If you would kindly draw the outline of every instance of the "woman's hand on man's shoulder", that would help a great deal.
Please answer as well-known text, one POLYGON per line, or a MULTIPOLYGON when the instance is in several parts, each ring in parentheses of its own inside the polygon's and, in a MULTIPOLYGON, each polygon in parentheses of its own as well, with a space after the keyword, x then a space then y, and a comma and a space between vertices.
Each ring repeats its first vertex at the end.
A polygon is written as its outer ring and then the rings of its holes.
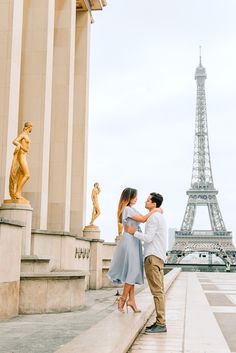
POLYGON ((163 209, 161 207, 153 209, 156 211, 154 212, 158 212, 162 214, 164 213, 163 209))

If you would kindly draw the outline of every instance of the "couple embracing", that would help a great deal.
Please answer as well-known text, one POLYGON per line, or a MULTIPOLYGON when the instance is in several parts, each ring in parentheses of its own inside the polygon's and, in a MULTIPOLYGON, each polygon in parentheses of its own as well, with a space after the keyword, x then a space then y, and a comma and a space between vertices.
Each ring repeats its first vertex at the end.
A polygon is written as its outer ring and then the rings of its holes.
POLYGON ((124 314, 124 306, 130 307, 135 313, 141 312, 136 305, 134 291, 134 284, 144 284, 142 245, 140 241, 144 241, 144 267, 149 286, 154 299, 156 314, 156 321, 150 326, 145 328, 145 333, 151 333, 166 332, 164 286, 164 275, 163 271, 166 254, 167 230, 166 224, 161 207, 164 198, 159 194, 154 192, 150 193, 145 203, 145 207, 149 212, 145 215, 141 215, 134 207, 137 200, 137 189, 127 188, 123 190, 120 198, 117 215, 119 222, 123 224, 124 231, 118 245, 109 270, 108 276, 113 283, 124 284, 123 292, 118 301, 118 310, 124 314), (145 223, 145 233, 141 232, 140 223, 145 223))

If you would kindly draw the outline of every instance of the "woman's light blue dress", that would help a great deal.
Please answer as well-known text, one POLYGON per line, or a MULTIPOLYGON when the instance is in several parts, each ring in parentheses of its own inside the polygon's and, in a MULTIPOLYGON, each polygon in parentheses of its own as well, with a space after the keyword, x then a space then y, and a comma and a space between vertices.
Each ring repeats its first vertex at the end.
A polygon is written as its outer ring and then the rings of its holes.
MULTIPOLYGON (((107 275, 112 282, 119 284, 123 283, 134 284, 144 284, 143 264, 143 260, 142 249, 141 241, 128 233, 123 232, 121 239, 118 244, 107 275)), ((126 206, 122 214, 122 222, 124 226, 126 224, 130 225, 134 225, 138 231, 141 231, 139 224, 140 223, 130 218, 136 214, 140 214, 137 210, 132 207, 126 206)))

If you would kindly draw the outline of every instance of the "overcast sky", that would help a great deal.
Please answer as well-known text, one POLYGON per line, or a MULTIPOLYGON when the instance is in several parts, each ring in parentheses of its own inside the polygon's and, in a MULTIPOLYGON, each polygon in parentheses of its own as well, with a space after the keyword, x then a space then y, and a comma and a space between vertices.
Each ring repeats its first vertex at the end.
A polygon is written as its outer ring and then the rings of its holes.
MULTIPOLYGON (((112 242, 117 235, 116 216, 117 206, 121 191, 126 187, 138 188, 138 200, 136 208, 145 214, 144 203, 149 192, 156 191, 164 196, 163 206, 169 227, 180 229, 188 199, 186 193, 190 186, 192 169, 196 102, 196 83, 194 79, 195 70, 199 63, 199 45, 202 45, 202 62, 207 71, 206 90, 209 137, 213 177, 215 188, 219 190, 218 201, 226 227, 236 235, 236 101, 235 97, 236 87, 236 0, 151 0, 147 1, 135 0, 110 0, 102 12, 94 12, 95 22, 92 26, 91 39, 89 126, 87 224, 90 220, 91 214, 90 194, 94 182, 99 182, 101 187, 99 198, 101 214, 96 223, 101 228, 101 239, 112 242)), ((209 218, 205 207, 198 208, 194 229, 209 228, 209 218)))

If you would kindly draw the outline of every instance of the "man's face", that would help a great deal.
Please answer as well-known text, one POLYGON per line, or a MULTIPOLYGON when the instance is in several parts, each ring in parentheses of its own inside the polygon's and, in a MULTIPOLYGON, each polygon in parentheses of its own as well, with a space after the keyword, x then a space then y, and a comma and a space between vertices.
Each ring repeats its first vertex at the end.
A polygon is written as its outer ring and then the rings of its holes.
POLYGON ((151 210, 156 207, 156 204, 152 202, 151 197, 150 195, 149 195, 145 203, 145 207, 146 209, 151 210))

